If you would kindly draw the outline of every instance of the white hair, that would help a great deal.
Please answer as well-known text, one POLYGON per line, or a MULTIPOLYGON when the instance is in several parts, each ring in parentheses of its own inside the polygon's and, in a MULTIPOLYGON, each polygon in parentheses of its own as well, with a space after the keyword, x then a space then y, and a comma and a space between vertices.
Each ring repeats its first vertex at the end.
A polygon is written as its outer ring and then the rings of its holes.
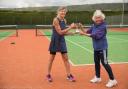
POLYGON ((95 17, 99 16, 102 17, 103 21, 105 18, 104 12, 103 14, 101 10, 96 10, 93 15, 92 20, 95 21, 95 17))

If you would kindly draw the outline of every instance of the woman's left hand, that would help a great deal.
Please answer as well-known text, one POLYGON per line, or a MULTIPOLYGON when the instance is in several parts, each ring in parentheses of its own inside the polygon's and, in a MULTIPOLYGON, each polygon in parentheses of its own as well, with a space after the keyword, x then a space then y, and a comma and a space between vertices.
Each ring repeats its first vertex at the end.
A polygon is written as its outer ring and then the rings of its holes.
POLYGON ((86 33, 81 31, 78 33, 81 35, 86 35, 86 33))
POLYGON ((84 32, 81 31, 79 32, 81 36, 82 35, 89 36, 90 38, 91 34, 88 34, 84 32))

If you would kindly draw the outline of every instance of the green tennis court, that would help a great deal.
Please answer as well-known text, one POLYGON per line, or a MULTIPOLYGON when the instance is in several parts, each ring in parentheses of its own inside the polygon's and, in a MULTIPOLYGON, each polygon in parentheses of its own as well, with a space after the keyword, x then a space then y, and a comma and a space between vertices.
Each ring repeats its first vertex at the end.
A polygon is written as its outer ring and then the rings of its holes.
POLYGON ((15 32, 13 31, 0 31, 0 40, 13 34, 15 32))
MULTIPOLYGON (((92 42, 91 38, 83 36, 76 35, 74 36, 66 36, 66 40, 67 44, 69 57, 72 64, 75 65, 92 64, 93 64, 93 53, 92 42)), ((128 51, 127 53, 128 47, 128 32, 126 32, 120 31, 122 32, 115 31, 111 31, 111 30, 110 28, 107 35, 109 47, 108 50, 108 59, 110 63, 111 63, 128 62, 128 51)), ((46 29, 44 32, 46 36, 47 34, 49 39, 50 37, 51 31, 48 31, 46 29)))
POLYGON ((0 25, 0 40, 10 36, 18 36, 16 25, 0 25))

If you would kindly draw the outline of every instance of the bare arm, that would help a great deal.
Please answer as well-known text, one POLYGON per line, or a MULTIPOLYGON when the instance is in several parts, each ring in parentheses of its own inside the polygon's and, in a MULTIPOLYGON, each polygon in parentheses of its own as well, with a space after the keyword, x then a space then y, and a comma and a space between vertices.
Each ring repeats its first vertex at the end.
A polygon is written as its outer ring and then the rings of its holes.
POLYGON ((72 27, 73 26, 70 26, 67 28, 63 30, 61 30, 58 19, 56 18, 54 18, 53 22, 53 26, 55 26, 55 30, 59 33, 57 34, 63 35, 67 33, 72 27))
POLYGON ((68 32, 63 35, 74 35, 76 33, 72 32, 68 32))

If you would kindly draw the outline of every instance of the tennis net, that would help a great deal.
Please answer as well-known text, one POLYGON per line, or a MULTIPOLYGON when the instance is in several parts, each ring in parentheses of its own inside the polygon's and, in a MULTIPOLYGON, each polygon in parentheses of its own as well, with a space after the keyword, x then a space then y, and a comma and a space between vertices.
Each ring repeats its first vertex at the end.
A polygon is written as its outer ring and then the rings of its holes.
POLYGON ((18 32, 17 25, 0 25, 0 37, 4 37, 8 36, 13 37, 18 37, 18 32))

